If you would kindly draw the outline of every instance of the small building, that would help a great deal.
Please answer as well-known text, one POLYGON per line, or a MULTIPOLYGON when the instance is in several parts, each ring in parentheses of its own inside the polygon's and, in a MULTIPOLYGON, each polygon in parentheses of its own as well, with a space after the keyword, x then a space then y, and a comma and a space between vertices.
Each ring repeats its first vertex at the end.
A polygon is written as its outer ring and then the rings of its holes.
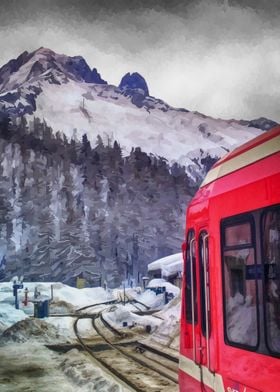
POLYGON ((181 288, 181 284, 183 268, 183 257, 181 251, 180 253, 174 254, 157 260, 149 264, 148 265, 148 275, 149 279, 158 279, 162 278, 176 286, 181 288))

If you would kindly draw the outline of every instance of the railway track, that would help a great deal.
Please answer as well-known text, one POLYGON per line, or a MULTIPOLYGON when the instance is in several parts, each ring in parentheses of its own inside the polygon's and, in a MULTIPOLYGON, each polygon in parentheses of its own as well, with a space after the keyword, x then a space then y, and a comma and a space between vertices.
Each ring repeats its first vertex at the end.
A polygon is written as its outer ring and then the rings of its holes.
MULTIPOLYGON (((125 298, 125 302, 130 304, 134 306, 139 314, 147 314, 156 312, 154 310, 150 310, 150 307, 144 303, 135 299, 133 299, 129 298, 126 294, 125 298), (145 310, 142 309, 144 308, 145 310)), ((85 310, 96 307, 104 305, 111 305, 122 304, 123 302, 124 301, 117 299, 113 299, 115 300, 109 300, 104 302, 88 305, 77 309, 75 313, 79 313, 85 310)))
POLYGON ((102 303, 97 303, 85 306, 82 307, 77 309, 76 312, 76 313, 87 309, 99 306, 104 305, 116 304, 120 302, 117 300, 107 300, 109 301, 100 302, 102 303))
MULTIPOLYGON (((119 347, 115 345, 115 349, 119 350, 123 355, 127 356, 131 359, 136 361, 143 365, 143 357, 145 357, 144 361, 146 365, 150 363, 150 368, 155 370, 162 375, 168 378, 172 381, 177 382, 177 374, 178 360, 170 355, 156 349, 148 346, 142 343, 138 343, 135 339, 136 335, 134 335, 134 338, 130 345, 126 347, 119 347), (175 372, 175 375, 166 373, 167 368, 172 372, 175 372), (155 362, 157 365, 155 368, 155 362), (140 355, 136 355, 139 353, 140 355), (154 361, 151 363, 150 361, 154 361)), ((119 331, 113 327, 105 320, 103 316, 103 312, 99 312, 99 319, 101 320, 105 327, 109 329, 114 335, 114 337, 127 337, 127 335, 119 331)), ((92 320, 95 329, 98 333, 109 345, 112 344, 104 334, 104 329, 98 329, 97 324, 98 317, 92 320)))
POLYGON ((152 391, 153 392, 174 392, 178 390, 177 373, 177 365, 176 361, 166 357, 160 352, 154 349, 152 353, 149 349, 131 339, 124 345, 124 340, 128 338, 127 334, 119 331, 108 323, 103 316, 103 311, 88 317, 92 320, 93 327, 103 342, 104 346, 104 350, 96 350, 79 335, 78 323, 81 317, 78 316, 74 323, 74 330, 79 343, 100 366, 116 378, 124 385, 133 391, 140 392, 152 391))

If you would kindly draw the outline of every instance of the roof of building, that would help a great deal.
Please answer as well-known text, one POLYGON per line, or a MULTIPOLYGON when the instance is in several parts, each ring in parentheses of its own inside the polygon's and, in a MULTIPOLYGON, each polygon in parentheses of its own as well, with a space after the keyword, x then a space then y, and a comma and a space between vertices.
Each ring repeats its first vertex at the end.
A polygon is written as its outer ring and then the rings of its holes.
POLYGON ((182 272, 183 266, 183 257, 181 251, 180 253, 174 254, 157 260, 149 264, 148 265, 148 271, 150 271, 161 270, 162 274, 163 277, 167 277, 173 275, 173 274, 178 272, 182 272))

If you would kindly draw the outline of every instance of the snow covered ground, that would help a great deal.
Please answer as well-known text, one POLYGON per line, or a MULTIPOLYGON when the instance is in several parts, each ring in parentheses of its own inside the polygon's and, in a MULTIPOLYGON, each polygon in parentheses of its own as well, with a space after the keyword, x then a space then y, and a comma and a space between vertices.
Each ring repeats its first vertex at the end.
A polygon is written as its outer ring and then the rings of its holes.
MULTIPOLYGON (((120 328, 125 324, 129 327, 137 327, 137 331, 143 330, 143 340, 147 343, 159 344, 178 350, 180 302, 180 289, 166 282, 166 290, 173 293, 174 299, 165 306, 164 301, 164 294, 157 294, 150 290, 143 292, 138 288, 130 288, 110 290, 105 290, 101 287, 78 289, 59 283, 23 283, 24 288, 18 291, 19 297, 19 309, 14 309, 13 282, 0 283, 0 388, 1 392, 18 391, 36 391, 57 392, 59 386, 59 391, 77 391, 126 392, 126 388, 117 382, 94 363, 90 361, 88 355, 75 349, 65 354, 59 354, 46 348, 44 344, 75 343, 75 336, 73 331, 74 313, 80 308, 91 305, 115 300, 122 301, 115 304, 107 305, 107 310, 104 316, 111 325, 120 328), (30 301, 26 307, 23 302, 26 287, 29 299, 33 299, 36 286, 41 299, 51 298, 51 286, 53 286, 53 298, 50 305, 50 316, 43 319, 34 318, 34 304, 30 301), (136 312, 147 308, 160 310, 155 317, 151 315, 140 316, 136 312), (146 326, 150 327, 151 333, 147 336, 146 326), (73 316, 63 317, 65 313, 73 316), (133 299, 139 302, 132 302, 133 299)), ((79 320, 79 332, 81 337, 91 339, 94 334, 90 319, 79 320)), ((99 307, 88 308, 83 311, 88 313, 96 311, 99 307)), ((164 285, 164 282, 151 282, 152 287, 157 283, 164 285)))

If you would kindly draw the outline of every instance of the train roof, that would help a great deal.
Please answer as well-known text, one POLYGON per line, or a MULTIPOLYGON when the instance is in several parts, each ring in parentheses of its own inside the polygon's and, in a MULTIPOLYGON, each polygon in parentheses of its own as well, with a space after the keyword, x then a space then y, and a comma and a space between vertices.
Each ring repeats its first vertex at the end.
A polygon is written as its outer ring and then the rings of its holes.
POLYGON ((268 156, 280 151, 280 126, 277 126, 253 139, 227 154, 213 166, 206 176, 201 186, 202 187, 214 181, 219 178, 227 175, 235 171, 251 164, 268 156))

